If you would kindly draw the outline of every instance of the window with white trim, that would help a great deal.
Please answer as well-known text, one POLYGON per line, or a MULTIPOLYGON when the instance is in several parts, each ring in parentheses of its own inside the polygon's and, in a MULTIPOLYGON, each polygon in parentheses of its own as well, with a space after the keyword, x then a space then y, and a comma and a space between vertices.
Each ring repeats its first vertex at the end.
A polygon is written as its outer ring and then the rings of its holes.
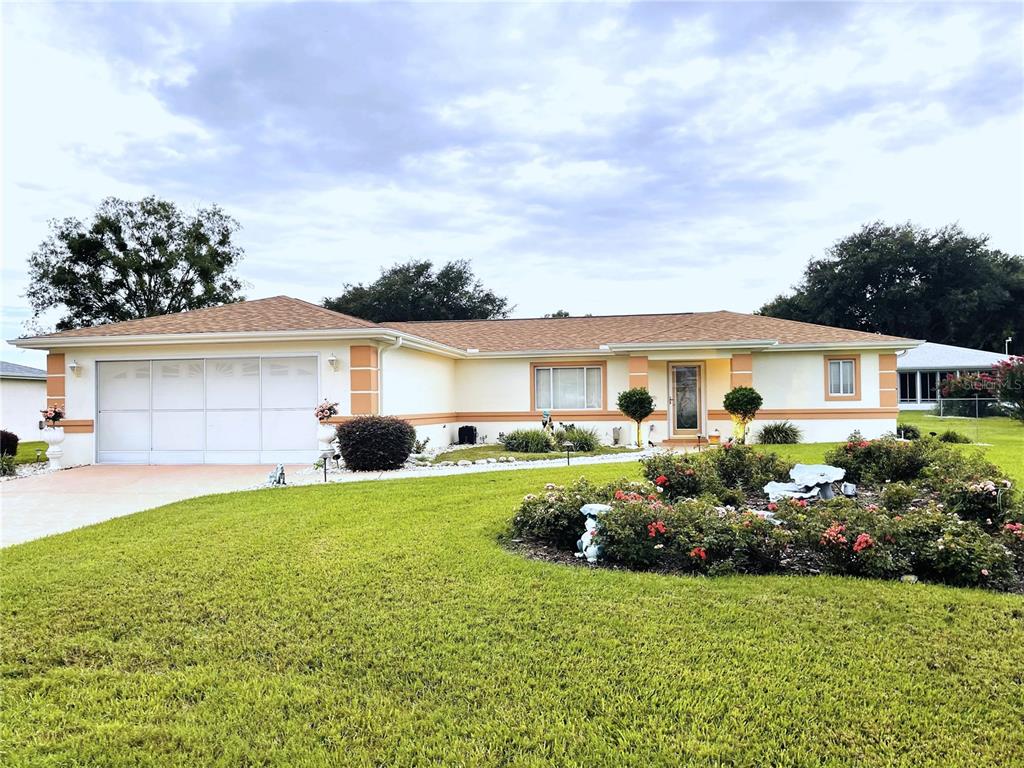
POLYGON ((828 390, 830 396, 852 396, 856 394, 855 379, 855 361, 851 359, 830 359, 829 363, 828 390))
POLYGON ((534 405, 539 410, 598 409, 602 408, 602 368, 598 366, 585 366, 575 367, 559 366, 541 367, 534 367, 534 405))

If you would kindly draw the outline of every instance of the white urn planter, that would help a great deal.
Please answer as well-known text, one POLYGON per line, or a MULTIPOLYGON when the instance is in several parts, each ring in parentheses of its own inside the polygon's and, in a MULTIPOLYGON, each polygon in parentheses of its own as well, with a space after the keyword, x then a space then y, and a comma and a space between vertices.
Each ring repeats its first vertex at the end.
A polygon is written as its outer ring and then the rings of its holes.
POLYGON ((41 432, 43 439, 48 445, 46 452, 50 469, 62 469, 63 465, 62 461, 63 453, 62 445, 65 439, 65 433, 63 428, 58 426, 47 426, 41 432))
POLYGON ((332 449, 332 443, 336 436, 336 425, 326 422, 319 422, 317 429, 317 438, 319 446, 319 451, 322 453, 332 449))

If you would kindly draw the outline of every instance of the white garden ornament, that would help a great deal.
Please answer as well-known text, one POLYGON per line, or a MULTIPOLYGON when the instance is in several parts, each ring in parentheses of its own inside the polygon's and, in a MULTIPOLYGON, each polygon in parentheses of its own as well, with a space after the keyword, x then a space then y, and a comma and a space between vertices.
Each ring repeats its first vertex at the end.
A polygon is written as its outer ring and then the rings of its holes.
POLYGON ((574 554, 578 558, 586 557, 588 562, 596 563, 601 554, 602 548, 595 540, 600 527, 598 520, 600 516, 612 509, 608 504, 585 504, 580 510, 585 519, 585 531, 577 543, 578 552, 574 554))
POLYGON ((42 439, 46 441, 47 445, 46 454, 50 468, 55 470, 63 468, 62 458, 63 456, 63 450, 62 445, 65 439, 65 433, 63 428, 58 426, 48 426, 41 430, 42 439))

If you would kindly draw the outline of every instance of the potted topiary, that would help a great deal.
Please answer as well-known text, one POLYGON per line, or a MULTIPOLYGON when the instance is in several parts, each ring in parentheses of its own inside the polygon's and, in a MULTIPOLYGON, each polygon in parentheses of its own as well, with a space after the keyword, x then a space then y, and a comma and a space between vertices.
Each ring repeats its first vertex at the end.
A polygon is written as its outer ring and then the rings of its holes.
POLYGON ((637 448, 643 448, 641 429, 643 420, 652 414, 654 410, 654 401, 649 391, 641 386, 621 392, 618 397, 617 404, 619 410, 627 417, 634 421, 637 425, 637 448))
POLYGON ((747 427, 754 419, 763 402, 762 396, 752 387, 741 386, 733 389, 726 394, 723 401, 724 408, 731 416, 734 426, 734 436, 738 443, 744 443, 747 427))
POLYGON ((337 415, 338 409, 338 403, 332 403, 325 399, 321 404, 316 407, 314 413, 318 422, 317 437, 321 453, 331 449, 331 444, 335 438, 336 434, 336 426, 329 423, 329 419, 337 415))
POLYGON ((53 469, 63 469, 62 459, 63 453, 62 444, 65 439, 64 429, 57 425, 63 420, 65 413, 63 406, 53 406, 41 411, 47 426, 40 432, 48 447, 46 451, 49 462, 49 467, 53 469))

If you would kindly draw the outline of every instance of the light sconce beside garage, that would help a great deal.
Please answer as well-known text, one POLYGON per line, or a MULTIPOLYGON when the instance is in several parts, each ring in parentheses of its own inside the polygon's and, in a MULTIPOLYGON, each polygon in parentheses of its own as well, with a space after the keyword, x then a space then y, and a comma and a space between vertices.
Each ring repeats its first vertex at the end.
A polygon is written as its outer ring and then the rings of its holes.
POLYGON ((337 371, 338 369, 338 364, 339 360, 338 360, 337 356, 332 353, 327 359, 327 363, 331 366, 332 370, 337 371))
POLYGON ((83 366, 73 359, 69 365, 69 369, 72 374, 76 377, 80 376, 83 366))

